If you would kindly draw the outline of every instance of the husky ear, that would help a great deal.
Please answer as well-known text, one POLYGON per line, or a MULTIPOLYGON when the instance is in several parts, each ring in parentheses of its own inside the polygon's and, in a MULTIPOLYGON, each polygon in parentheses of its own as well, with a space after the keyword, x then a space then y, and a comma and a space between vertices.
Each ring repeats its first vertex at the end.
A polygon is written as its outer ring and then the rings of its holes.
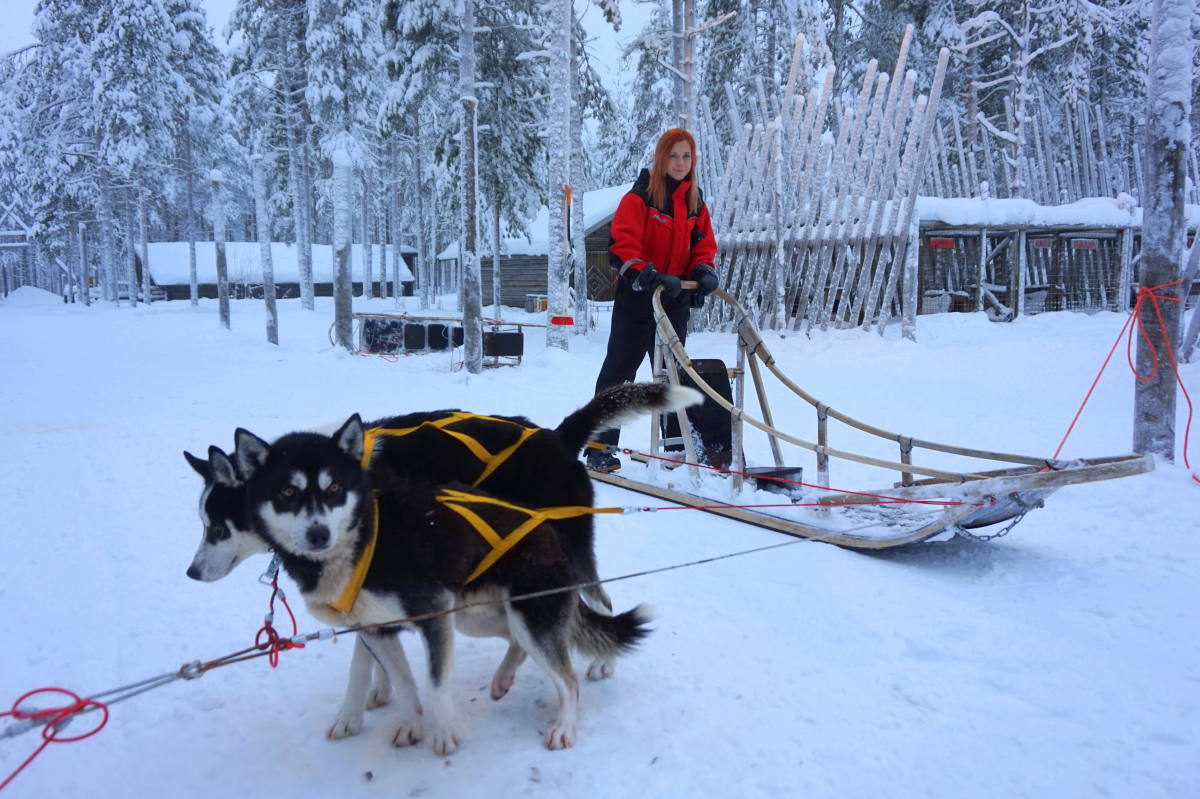
POLYGON ((271 446, 265 441, 247 430, 239 427, 235 432, 235 451, 234 456, 239 470, 248 480, 266 460, 271 446))
POLYGON ((183 455, 191 467, 207 482, 212 481, 212 473, 209 462, 206 461, 184 450, 183 455))
POLYGON ((341 449, 356 460, 361 462, 364 448, 364 432, 360 416, 356 413, 347 420, 333 436, 334 440, 341 449))
POLYGON ((232 461, 222 450, 215 446, 210 446, 209 455, 213 482, 230 487, 238 487, 242 482, 232 461))

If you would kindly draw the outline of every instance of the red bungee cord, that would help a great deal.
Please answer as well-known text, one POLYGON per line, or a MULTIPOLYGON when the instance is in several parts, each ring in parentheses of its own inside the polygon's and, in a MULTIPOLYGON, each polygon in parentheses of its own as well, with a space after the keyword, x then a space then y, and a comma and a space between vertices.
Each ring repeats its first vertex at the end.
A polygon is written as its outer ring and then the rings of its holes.
POLYGON ((264 626, 257 632, 255 640, 255 647, 261 650, 269 650, 268 658, 271 668, 277 668, 279 660, 279 654, 282 650, 304 648, 304 644, 293 640, 298 634, 298 629, 295 617, 283 591, 278 588, 278 571, 272 575, 271 585, 273 590, 269 603, 269 611, 264 620, 264 626), (282 638, 273 625, 275 596, 279 597, 290 618, 292 629, 292 638, 287 639, 282 638))
POLYGON ((19 722, 42 723, 42 744, 11 774, 0 783, 1 791, 51 743, 71 743, 81 741, 98 733, 108 723, 109 709, 103 702, 82 698, 73 692, 61 688, 47 687, 30 691, 16 700, 8 711, 0 712, 0 718, 8 716, 19 722), (78 735, 62 736, 62 732, 75 715, 90 710, 100 711, 101 715, 99 722, 94 728, 78 735), (59 694, 70 700, 70 704, 38 710, 22 710, 21 705, 31 698, 42 694, 59 694))
POLYGON ((1182 446, 1183 461, 1193 480, 1200 484, 1200 477, 1192 469, 1189 457, 1189 440, 1194 411, 1192 401, 1180 374, 1170 336, 1167 331, 1159 300, 1182 302, 1180 298, 1161 295, 1159 291, 1180 284, 1183 279, 1178 279, 1172 282, 1152 287, 1138 286, 1136 302, 1075 415, 1052 458, 1057 459, 1116 350, 1122 338, 1126 336, 1127 348, 1127 361, 1136 379, 1141 382, 1148 382, 1156 376, 1160 365, 1160 355, 1141 318, 1141 310, 1144 303, 1150 301, 1163 334, 1164 349, 1188 409, 1182 446), (1138 332, 1149 348, 1152 355, 1152 368, 1149 376, 1143 376, 1136 367, 1133 354, 1134 329, 1133 324, 1136 320, 1138 332))

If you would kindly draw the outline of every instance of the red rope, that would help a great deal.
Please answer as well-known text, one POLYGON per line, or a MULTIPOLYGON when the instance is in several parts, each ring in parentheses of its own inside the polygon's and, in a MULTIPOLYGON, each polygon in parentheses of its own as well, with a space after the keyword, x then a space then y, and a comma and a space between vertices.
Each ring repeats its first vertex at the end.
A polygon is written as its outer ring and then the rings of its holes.
POLYGON ((292 629, 292 639, 298 635, 298 629, 295 617, 283 591, 278 588, 278 573, 272 576, 272 586, 273 590, 269 603, 269 611, 264 621, 264 626, 257 632, 255 640, 255 647, 260 650, 268 650, 268 660, 271 668, 277 668, 279 660, 279 653, 284 650, 304 648, 305 644, 282 638, 273 625, 275 597, 279 597, 290 618, 292 629))
MULTIPOLYGON (((1122 338, 1126 336, 1127 348, 1127 362, 1136 379, 1141 382, 1149 382, 1156 376, 1160 365, 1160 355, 1142 320, 1141 311, 1145 302, 1150 301, 1162 334, 1165 352, 1188 409, 1182 451, 1185 466, 1190 472, 1189 441, 1194 411, 1192 401, 1180 374, 1170 335, 1163 318, 1160 300, 1182 302, 1180 298, 1161 295, 1159 291, 1180 284, 1183 279, 1178 279, 1172 282, 1152 287, 1138 286, 1135 304, 1083 400, 1052 458, 1057 459, 1083 411, 1122 338), (1149 376, 1143 376, 1137 369, 1132 350, 1134 338, 1133 324, 1136 320, 1138 332, 1148 347, 1152 356, 1152 368, 1149 376)), ((1191 471, 1191 478, 1200 484, 1200 476, 1191 471)))
MULTIPOLYGON (((834 506, 827 503, 789 503, 778 507, 801 507, 806 506, 829 507, 838 507, 844 505, 915 504, 942 506, 962 506, 966 505, 983 506, 985 503, 974 503, 949 501, 904 499, 883 495, 840 489, 798 481, 776 476, 749 473, 702 464, 695 464, 682 460, 678 460, 643 452, 636 453, 631 449, 625 448, 620 452, 629 455, 637 454, 641 456, 680 465, 694 466, 727 474, 739 475, 757 480, 762 479, 851 495, 872 498, 877 501, 870 502, 838 503, 834 506)), ((712 507, 776 507, 776 505, 722 505, 712 507)), ((663 509, 678 509, 674 506, 663 509)))
POLYGON ((0 713, 0 717, 10 716, 19 721, 38 721, 45 719, 42 731, 42 743, 22 764, 0 784, 1 791, 51 743, 70 743, 80 741, 97 734, 107 723, 109 716, 108 707, 101 702, 89 699, 83 699, 73 692, 59 688, 49 687, 29 691, 14 702, 10 710, 0 713), (99 710, 102 714, 99 722, 95 728, 77 735, 66 737, 59 735, 75 714, 92 709, 99 710), (41 710, 24 711, 20 707, 22 703, 34 696, 49 693, 57 693, 70 699, 70 704, 41 710))

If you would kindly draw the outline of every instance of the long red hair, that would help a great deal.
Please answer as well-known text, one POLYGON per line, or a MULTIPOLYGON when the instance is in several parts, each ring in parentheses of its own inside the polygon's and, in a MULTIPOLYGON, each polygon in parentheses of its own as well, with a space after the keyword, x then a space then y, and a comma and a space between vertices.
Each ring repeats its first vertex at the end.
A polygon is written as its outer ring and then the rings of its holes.
POLYGON ((695 213, 699 206, 699 189, 695 178, 698 161, 694 137, 684 128, 672 128, 663 133, 657 142, 651 167, 649 193, 652 204, 657 208, 666 208, 668 200, 666 180, 671 151, 678 142, 685 141, 689 144, 692 155, 692 170, 683 180, 692 182, 686 194, 687 205, 689 213, 695 213))

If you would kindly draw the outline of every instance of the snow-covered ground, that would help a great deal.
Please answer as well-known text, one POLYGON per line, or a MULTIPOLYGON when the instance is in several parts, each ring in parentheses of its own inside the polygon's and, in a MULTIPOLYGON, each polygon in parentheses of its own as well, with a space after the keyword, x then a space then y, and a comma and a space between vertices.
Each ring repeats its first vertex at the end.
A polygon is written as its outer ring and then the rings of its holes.
MULTIPOLYGON (((578 742, 567 752, 547 752, 540 742, 555 702, 549 681, 528 663, 511 693, 497 704, 486 693, 503 642, 460 638, 454 681, 467 738, 459 753, 439 760, 427 748, 393 749, 388 708, 371 711, 361 736, 330 743, 323 736, 339 702, 352 646, 348 637, 284 654, 278 670, 259 659, 172 684, 113 706, 110 724, 91 740, 49 747, 3 793, 9 797, 118 796, 544 796, 1051 797, 1184 797, 1200 795, 1200 490, 1181 466, 1162 464, 1150 475, 1063 489, 1006 537, 988 544, 958 540, 869 555, 812 542, 614 583, 609 588, 619 608, 654 603, 657 629, 608 681, 584 684, 578 742)), ((96 693, 243 648, 260 626, 270 590, 257 582, 266 557, 246 563, 221 583, 200 584, 183 575, 201 534, 195 507, 200 484, 180 453, 230 445, 236 425, 268 437, 361 412, 365 417, 453 406, 484 412, 520 413, 551 426, 589 397, 604 350, 607 322, 566 351, 545 350, 539 330, 527 337, 524 364, 469 377, 444 353, 389 360, 349 355, 328 345, 331 301, 319 298, 315 314, 280 302, 280 347, 266 343, 261 302, 234 302, 232 333, 218 328, 214 303, 84 309, 24 288, 0 304, 0 397, 3 527, 0 537, 0 706, 42 685, 96 693)), ((1053 452, 1124 317, 1054 313, 993 325, 980 314, 920 317, 917 343, 857 330, 766 338, 786 372, 821 399, 859 418, 929 438, 1047 455, 1053 452)), ((784 541, 779 535, 695 511, 597 518, 601 575, 621 575, 784 541)), ((1118 454, 1129 451, 1133 378, 1118 360, 1101 383, 1063 457, 1118 454)), ((41 742, 34 732, 0 741, 0 781, 41 742)), ((704 333, 690 341, 693 357, 734 357, 731 337, 704 333)), ((775 418, 811 438, 812 412, 785 404, 781 395, 775 418)), ((598 484, 598 505, 644 504, 642 497, 598 484)), ((649 430, 628 426, 622 444, 645 446, 649 430)), ((1184 381, 1200 397, 1200 365, 1184 365, 1184 381)), ((855 475, 835 467, 831 483, 852 488, 855 475)), ((414 636, 405 645, 419 673, 424 659, 414 636)), ((389 312, 393 302, 376 300, 355 309, 389 312)), ((763 463, 766 446, 755 438, 746 450, 763 463)), ((302 631, 322 627, 298 607, 302 631)))

